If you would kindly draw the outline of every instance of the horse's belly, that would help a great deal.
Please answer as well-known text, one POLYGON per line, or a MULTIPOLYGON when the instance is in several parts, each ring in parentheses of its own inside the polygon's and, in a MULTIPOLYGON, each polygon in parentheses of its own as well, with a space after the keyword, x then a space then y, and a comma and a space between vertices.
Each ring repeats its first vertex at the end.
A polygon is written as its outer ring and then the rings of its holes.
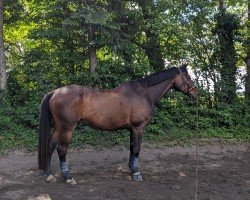
POLYGON ((129 125, 129 112, 126 112, 129 110, 122 109, 118 110, 114 109, 102 109, 95 110, 97 109, 93 109, 90 111, 89 109, 89 112, 84 115, 83 116, 81 120, 84 123, 94 128, 102 130, 113 130, 121 128, 127 128, 129 125))
POLYGON ((129 123, 125 120, 113 117, 112 118, 110 117, 106 118, 101 116, 94 116, 96 117, 92 117, 82 118, 81 121, 82 122, 87 125, 93 128, 101 130, 114 130, 122 128, 127 128, 129 127, 129 123))

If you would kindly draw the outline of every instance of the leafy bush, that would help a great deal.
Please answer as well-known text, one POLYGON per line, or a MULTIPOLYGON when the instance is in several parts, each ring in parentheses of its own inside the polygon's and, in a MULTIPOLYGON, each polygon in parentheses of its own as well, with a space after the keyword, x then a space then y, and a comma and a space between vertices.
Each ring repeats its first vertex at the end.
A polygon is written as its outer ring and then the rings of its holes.
POLYGON ((32 150, 34 150, 37 145, 37 139, 38 139, 37 135, 37 130, 35 127, 34 129, 24 126, 23 124, 16 121, 15 112, 15 110, 11 108, 9 104, 8 103, 4 103, 1 105, 3 105, 0 109, 0 114, 1 118, 0 123, 0 152, 2 151, 1 150, 15 147, 22 148, 26 148, 32 150))

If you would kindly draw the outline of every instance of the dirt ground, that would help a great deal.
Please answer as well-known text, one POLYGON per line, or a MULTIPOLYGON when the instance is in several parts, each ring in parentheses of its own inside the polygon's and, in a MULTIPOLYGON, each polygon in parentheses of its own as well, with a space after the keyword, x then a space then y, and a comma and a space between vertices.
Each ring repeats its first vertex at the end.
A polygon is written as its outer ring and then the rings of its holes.
MULTIPOLYGON (((75 185, 67 185, 63 180, 60 174, 58 158, 55 152, 52 165, 54 173, 57 178, 57 183, 46 183, 45 178, 37 168, 37 163, 36 152, 32 153, 26 153, 23 151, 16 151, 12 152, 7 156, 0 158, 0 200, 14 200, 18 199, 25 200, 56 200, 111 199, 181 199, 185 200, 190 199, 194 199, 195 189, 195 147, 168 147, 159 145, 145 144, 144 143, 140 157, 140 169, 144 180, 140 182, 136 182, 132 181, 127 165, 129 152, 125 147, 116 147, 112 149, 106 149, 98 150, 91 147, 87 147, 83 149, 78 149, 70 150, 67 157, 73 176, 78 183, 75 185)), ((250 143, 245 143, 236 145, 225 145, 221 144, 211 145, 207 145, 200 148, 199 167, 199 178, 198 199, 215 200, 219 199, 232 200, 250 200, 250 143)))

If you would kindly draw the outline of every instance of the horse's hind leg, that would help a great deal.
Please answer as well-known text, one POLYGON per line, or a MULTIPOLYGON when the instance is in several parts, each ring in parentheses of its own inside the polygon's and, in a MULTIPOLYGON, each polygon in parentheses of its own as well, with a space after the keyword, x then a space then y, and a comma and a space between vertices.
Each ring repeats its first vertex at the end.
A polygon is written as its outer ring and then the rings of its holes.
POLYGON ((58 142, 59 133, 55 128, 54 130, 49 141, 48 158, 47 170, 44 171, 44 173, 45 173, 47 177, 46 182, 56 182, 56 180, 54 176, 52 175, 51 168, 51 158, 54 151, 58 142))
POLYGON ((66 156, 68 147, 68 143, 70 142, 72 135, 73 131, 69 131, 62 133, 62 134, 59 141, 57 148, 58 154, 60 160, 60 164, 61 170, 63 176, 66 181, 66 183, 72 184, 76 184, 76 182, 72 177, 69 170, 68 165, 66 161, 66 156))

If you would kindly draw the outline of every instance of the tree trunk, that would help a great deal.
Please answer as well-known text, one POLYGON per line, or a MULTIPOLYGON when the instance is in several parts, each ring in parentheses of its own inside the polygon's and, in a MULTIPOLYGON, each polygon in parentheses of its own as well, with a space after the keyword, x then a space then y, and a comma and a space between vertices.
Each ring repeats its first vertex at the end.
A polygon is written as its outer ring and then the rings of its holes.
POLYGON ((3 0, 0 0, 0 90, 4 90, 6 86, 7 79, 6 72, 6 68, 5 53, 4 49, 3 32, 3 0))
POLYGON ((95 37, 95 31, 93 26, 89 25, 88 28, 88 39, 89 47, 88 45, 89 55, 89 69, 91 73, 94 73, 96 71, 97 67, 98 59, 96 53, 96 48, 94 39, 95 37))
POLYGON ((245 96, 248 102, 250 102, 250 52, 248 52, 248 55, 246 61, 247 74, 246 78, 245 87, 245 96))
POLYGON ((250 2, 248 2, 248 14, 247 31, 248 34, 247 39, 247 57, 245 61, 246 63, 246 71, 247 73, 245 85, 245 96, 247 101, 250 102, 250 34, 249 36, 250 30, 250 2))
POLYGON ((219 0, 219 9, 221 10, 225 9, 225 1, 223 0, 219 0))

